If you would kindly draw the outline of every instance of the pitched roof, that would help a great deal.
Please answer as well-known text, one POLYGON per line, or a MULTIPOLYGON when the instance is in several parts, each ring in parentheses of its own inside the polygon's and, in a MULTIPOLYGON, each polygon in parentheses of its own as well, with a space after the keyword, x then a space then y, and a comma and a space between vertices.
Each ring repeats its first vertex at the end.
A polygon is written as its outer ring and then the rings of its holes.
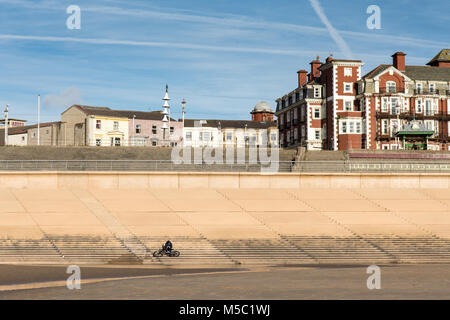
MULTIPOLYGON (((107 116, 114 117, 132 119, 135 115, 135 119, 146 120, 157 120, 162 121, 163 117, 162 111, 155 111, 147 112, 143 111, 123 110, 114 110, 107 107, 99 107, 80 105, 73 105, 88 115, 107 116)), ((176 121, 172 117, 171 120, 176 121)))
MULTIPOLYGON (((413 80, 420 80, 443 81, 450 81, 450 68, 443 68, 427 66, 406 66, 404 72, 401 73, 405 74, 409 78, 413 80)), ((392 66, 393 65, 383 64, 377 67, 365 75, 362 79, 372 78, 376 77, 376 76, 392 66)))
POLYGON ((370 78, 372 78, 381 73, 393 65, 382 64, 372 70, 364 76, 363 75, 363 79, 370 78))
POLYGON ((435 62, 450 62, 450 49, 442 49, 436 56, 427 63, 427 65, 431 65, 435 62))
POLYGON ((450 81, 450 68, 443 68, 427 66, 406 66, 405 75, 414 80, 422 80, 443 81, 450 81))
MULTIPOLYGON (((33 125, 13 127, 12 127, 8 129, 8 135, 21 134, 27 133, 28 130, 37 128, 39 126, 36 124, 33 125)), ((49 122, 45 123, 41 123, 39 124, 40 128, 48 127, 54 125, 60 124, 63 122, 49 122)))
POLYGON ((223 120, 209 119, 205 120, 195 119, 185 119, 184 127, 195 127, 195 122, 198 121, 202 123, 202 127, 210 127, 217 128, 219 127, 223 129, 230 128, 246 128, 244 127, 255 129, 266 129, 270 127, 275 127, 277 122, 269 122, 245 120, 223 120))

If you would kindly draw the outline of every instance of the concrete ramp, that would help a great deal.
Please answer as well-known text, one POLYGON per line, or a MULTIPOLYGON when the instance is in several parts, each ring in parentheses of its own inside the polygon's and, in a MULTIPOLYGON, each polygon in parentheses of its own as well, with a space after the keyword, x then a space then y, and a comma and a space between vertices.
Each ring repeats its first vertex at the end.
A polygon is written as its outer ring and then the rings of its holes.
POLYGON ((190 175, 184 180, 178 176, 158 174, 156 178, 149 174, 99 175, 68 174, 56 178, 56 186, 52 176, 25 176, 18 172, 15 181, 11 174, 0 177, 0 262, 5 263, 56 264, 143 264, 166 265, 245 265, 440 263, 450 263, 450 193, 447 176, 379 176, 359 177, 359 185, 352 176, 294 175, 271 176, 255 175, 238 176, 231 175, 190 175), (172 240, 176 249, 182 253, 179 258, 154 258, 151 253, 159 248, 168 239, 172 240), (436 183, 429 183, 432 177, 436 183))

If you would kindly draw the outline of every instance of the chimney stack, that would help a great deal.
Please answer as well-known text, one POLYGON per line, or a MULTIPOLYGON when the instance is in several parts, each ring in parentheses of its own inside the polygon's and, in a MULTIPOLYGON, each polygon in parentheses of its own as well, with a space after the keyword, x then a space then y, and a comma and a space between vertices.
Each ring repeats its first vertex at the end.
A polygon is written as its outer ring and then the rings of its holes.
POLYGON ((319 56, 317 56, 316 60, 314 60, 310 63, 311 65, 311 77, 312 79, 320 77, 320 71, 318 69, 322 64, 319 59, 319 56))
POLYGON ((308 71, 304 70, 300 70, 296 73, 298 73, 298 87, 300 87, 307 83, 307 77, 308 71))
POLYGON ((405 58, 406 54, 402 52, 397 52, 392 55, 393 61, 393 66, 400 71, 403 72, 405 71, 406 64, 405 63, 405 58))

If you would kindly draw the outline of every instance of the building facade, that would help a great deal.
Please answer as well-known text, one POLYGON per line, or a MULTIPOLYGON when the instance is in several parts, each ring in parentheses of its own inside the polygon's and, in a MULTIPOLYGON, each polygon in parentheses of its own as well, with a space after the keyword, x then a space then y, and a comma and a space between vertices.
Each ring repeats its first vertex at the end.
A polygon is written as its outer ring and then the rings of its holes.
POLYGON ((278 131, 277 124, 273 120, 274 113, 267 102, 260 101, 251 112, 252 120, 208 120, 188 119, 184 120, 184 128, 183 132, 184 142, 184 146, 201 147, 217 147, 222 145, 240 147, 257 147, 278 146, 278 131))
POLYGON ((302 70, 298 71, 298 88, 276 100, 277 106, 278 125, 280 132, 280 145, 285 146, 304 146, 310 150, 386 149, 408 149, 413 145, 423 145, 426 149, 439 150, 450 150, 449 122, 450 118, 449 100, 450 96, 450 50, 444 49, 429 62, 427 66, 407 66, 404 53, 398 52, 393 55, 393 63, 389 65, 381 65, 364 76, 361 76, 362 60, 340 60, 328 57, 323 64, 318 58, 311 62, 311 71, 302 70), (411 141, 400 141, 395 134, 416 118, 426 129, 436 132, 424 143, 420 141, 415 144, 411 141))
POLYGON ((62 121, 67 123, 67 141, 68 145, 82 146, 165 146, 178 144, 182 139, 182 123, 171 118, 170 126, 167 130, 163 130, 163 115, 161 111, 146 112, 127 110, 113 110, 107 107, 98 107, 79 105, 73 105, 62 113, 62 121))

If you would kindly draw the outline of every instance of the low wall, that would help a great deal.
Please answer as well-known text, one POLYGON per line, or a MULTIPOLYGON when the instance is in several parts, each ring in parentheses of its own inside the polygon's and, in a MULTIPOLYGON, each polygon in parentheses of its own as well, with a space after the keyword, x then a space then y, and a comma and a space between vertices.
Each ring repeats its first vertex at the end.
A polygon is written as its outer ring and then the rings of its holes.
POLYGON ((216 173, 206 172, 202 173, 178 172, 78 172, 0 172, 0 188, 39 188, 46 189, 67 187, 72 188, 102 188, 125 189, 160 188, 211 188, 215 189, 226 188, 449 188, 450 174, 434 173, 293 173, 281 173, 270 175, 266 175, 258 173, 216 173))

